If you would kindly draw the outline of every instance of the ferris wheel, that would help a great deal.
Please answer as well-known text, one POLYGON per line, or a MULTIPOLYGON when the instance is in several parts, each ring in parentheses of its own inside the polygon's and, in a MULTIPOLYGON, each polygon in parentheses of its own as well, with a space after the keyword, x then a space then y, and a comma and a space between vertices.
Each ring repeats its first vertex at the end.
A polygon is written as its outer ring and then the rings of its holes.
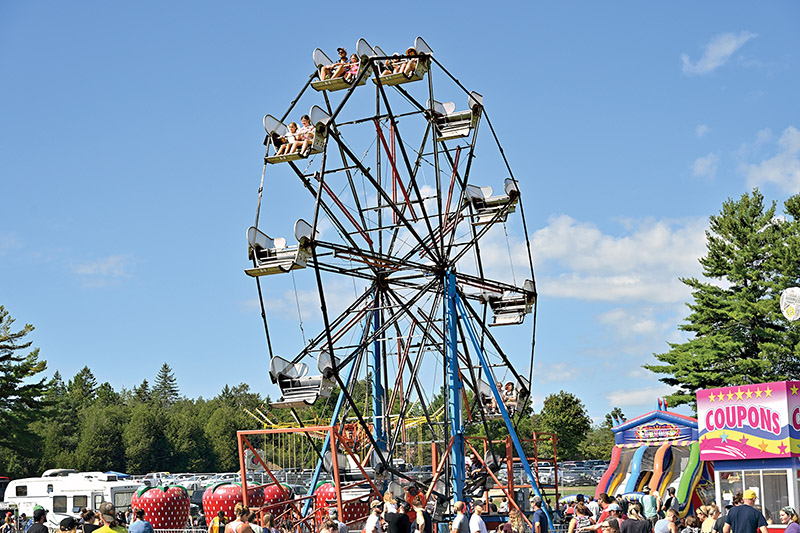
POLYGON ((372 452, 369 461, 374 471, 400 475, 392 460, 403 443, 403 421, 413 416, 425 421, 433 440, 449 443, 447 495, 460 501, 465 496, 465 426, 502 418, 514 440, 535 493, 540 493, 515 433, 515 416, 519 418, 530 395, 537 294, 523 202, 525 185, 514 176, 484 107, 482 95, 463 86, 438 60, 421 36, 405 52, 391 55, 361 39, 352 55, 335 62, 319 49, 313 51, 315 70, 282 116, 265 115, 266 149, 254 225, 246 231, 251 266, 244 271, 257 282, 270 358, 270 378, 282 395, 271 407, 301 411, 340 390, 331 425, 348 417, 361 427, 372 452), (293 354, 274 354, 261 285, 285 283, 285 276, 303 277, 316 288, 323 327, 293 354), (294 223, 293 238, 275 237, 281 228, 259 228, 265 182, 272 191, 294 178, 307 193, 307 201, 294 207, 300 215, 294 223), (357 380, 369 381, 369 409, 360 412, 352 395, 357 380), (338 278, 353 282, 353 298, 346 302, 329 290, 338 278), (511 349, 503 349, 503 329, 522 328, 511 349), (444 401, 444 418, 432 414, 444 401), (299 124, 287 120, 306 111, 299 124))

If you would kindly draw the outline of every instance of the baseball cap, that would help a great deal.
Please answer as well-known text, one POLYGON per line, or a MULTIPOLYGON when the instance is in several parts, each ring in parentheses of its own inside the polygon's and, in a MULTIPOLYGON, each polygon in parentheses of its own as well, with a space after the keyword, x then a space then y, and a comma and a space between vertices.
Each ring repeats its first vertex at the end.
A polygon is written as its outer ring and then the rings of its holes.
POLYGON ((104 520, 108 522, 112 522, 116 520, 115 513, 115 508, 112 502, 102 502, 99 507, 98 510, 104 520))
POLYGON ((329 508, 328 511, 328 516, 332 518, 337 518, 338 516, 338 510, 335 508, 329 508))
POLYGON ((378 508, 382 506, 383 504, 384 503, 378 500, 376 500, 371 502, 370 507, 372 509, 378 508))
POLYGON ((40 506, 36 506, 39 507, 35 509, 33 515, 33 519, 38 522, 43 517, 45 517, 48 511, 40 506))
POLYGON ((473 507, 477 506, 484 507, 485 505, 483 501, 484 500, 477 499, 475 500, 473 500, 473 507))
POLYGON ((533 497, 532 502, 539 505, 542 503, 542 499, 540 495, 539 497, 538 495, 533 497))
POLYGON ((619 511, 621 510, 620 506, 616 503, 610 503, 606 508, 607 511, 619 511))
POLYGON ((758 497, 757 496, 754 490, 750 489, 744 491, 743 496, 744 499, 749 499, 754 500, 758 497))
POLYGON ((60 531, 70 531, 77 528, 78 524, 77 520, 73 517, 70 516, 63 519, 60 523, 60 531))

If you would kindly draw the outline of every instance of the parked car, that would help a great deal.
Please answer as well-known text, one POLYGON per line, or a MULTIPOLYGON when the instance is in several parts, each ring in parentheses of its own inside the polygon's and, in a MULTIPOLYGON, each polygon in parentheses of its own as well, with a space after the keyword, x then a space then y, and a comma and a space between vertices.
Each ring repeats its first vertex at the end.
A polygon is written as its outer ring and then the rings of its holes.
POLYGON ((559 481, 563 486, 577 486, 593 484, 593 479, 591 473, 591 471, 585 468, 574 468, 563 471, 562 475, 560 476, 559 481))

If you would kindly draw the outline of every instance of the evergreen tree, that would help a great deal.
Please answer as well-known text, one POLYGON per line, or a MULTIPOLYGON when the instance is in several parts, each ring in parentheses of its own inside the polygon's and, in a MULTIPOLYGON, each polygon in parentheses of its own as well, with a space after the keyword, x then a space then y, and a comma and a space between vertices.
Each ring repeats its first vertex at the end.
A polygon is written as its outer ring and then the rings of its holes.
POLYGON ((132 398, 134 402, 142 403, 146 403, 150 402, 151 398, 151 393, 148 381, 145 378, 139 387, 134 387, 132 391, 132 398))
POLYGON ((96 398, 97 386, 97 381, 91 370, 85 365, 69 382, 67 386, 67 392, 73 409, 77 412, 93 403, 96 398))
POLYGON ((24 341, 25 336, 34 331, 34 326, 27 324, 20 330, 15 332, 10 329, 14 321, 4 307, 0 305, 0 426, 3 430, 0 434, 0 448, 14 451, 24 456, 35 453, 37 438, 29 428, 30 423, 38 418, 42 410, 47 405, 44 396, 47 391, 45 379, 39 375, 46 369, 46 361, 38 361, 39 349, 34 349, 26 354, 21 353, 31 348, 32 341, 24 341))
POLYGON ((794 327, 783 318, 779 306, 780 293, 789 286, 797 285, 800 280, 800 222, 800 197, 794 195, 784 205, 791 219, 785 220, 775 217, 775 203, 765 205, 763 196, 756 188, 752 194, 745 194, 738 200, 727 199, 720 213, 710 217, 710 226, 707 232, 707 255, 700 259, 706 281, 690 278, 681 279, 692 291, 693 302, 687 304, 691 312, 679 328, 692 336, 684 343, 670 343, 670 351, 654 355, 662 364, 645 365, 649 370, 666 375, 659 380, 680 389, 668 397, 670 405, 689 404, 696 407, 696 390, 788 379, 800 373, 800 328, 794 327))
POLYGON ((176 379, 170 366, 165 362, 162 366, 156 378, 151 394, 151 398, 157 402, 163 407, 168 407, 174 403, 179 399, 179 390, 176 379))

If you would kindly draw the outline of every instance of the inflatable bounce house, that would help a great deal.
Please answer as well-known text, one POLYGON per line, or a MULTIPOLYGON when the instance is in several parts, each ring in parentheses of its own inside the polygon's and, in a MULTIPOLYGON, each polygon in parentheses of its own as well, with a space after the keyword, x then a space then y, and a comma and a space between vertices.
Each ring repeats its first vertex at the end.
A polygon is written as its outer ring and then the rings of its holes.
POLYGON ((751 489, 757 494, 756 504, 763 512, 769 523, 779 524, 778 511, 788 504, 796 509, 800 501, 800 399, 800 381, 785 381, 725 387, 698 391, 697 396, 701 460, 714 462, 716 499, 723 506, 730 503, 736 493, 751 489))
POLYGON ((664 498, 669 488, 674 488, 680 505, 679 513, 682 518, 697 507, 713 501, 713 468, 710 463, 701 460, 698 436, 698 422, 694 418, 667 411, 666 402, 659 401, 656 410, 620 424, 612 428, 615 438, 609 467, 596 487, 595 498, 604 493, 615 496, 620 494, 628 500, 638 500, 647 493, 656 490, 664 498))

